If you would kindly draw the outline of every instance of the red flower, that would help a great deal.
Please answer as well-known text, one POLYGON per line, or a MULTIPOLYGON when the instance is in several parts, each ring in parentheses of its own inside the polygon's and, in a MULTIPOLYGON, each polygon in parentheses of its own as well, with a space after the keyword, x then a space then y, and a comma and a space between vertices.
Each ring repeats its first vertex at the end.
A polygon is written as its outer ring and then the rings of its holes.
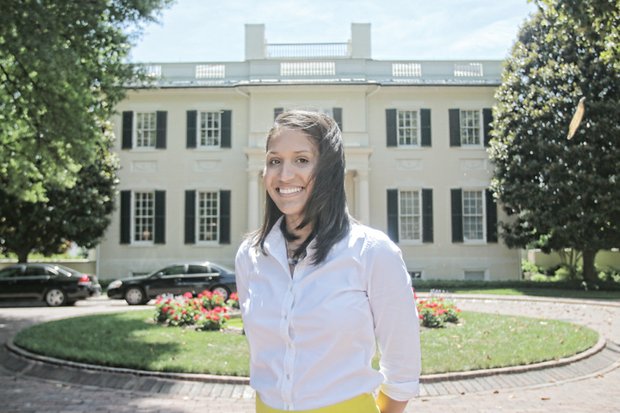
POLYGON ((189 299, 193 298, 193 294, 191 292, 187 292, 183 294, 183 296, 184 298, 189 299))

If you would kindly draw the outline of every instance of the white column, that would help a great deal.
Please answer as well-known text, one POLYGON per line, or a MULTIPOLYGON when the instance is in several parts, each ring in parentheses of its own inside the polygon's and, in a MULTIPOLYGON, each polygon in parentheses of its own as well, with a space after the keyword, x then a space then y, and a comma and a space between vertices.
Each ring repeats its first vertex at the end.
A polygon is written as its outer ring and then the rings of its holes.
POLYGON ((257 229, 260 225, 259 220, 259 172, 255 170, 249 170, 248 173, 248 231, 253 231, 257 229))
POLYGON ((357 172, 356 181, 357 185, 356 192, 358 194, 358 199, 359 203, 356 206, 358 214, 358 219, 363 223, 367 225, 369 224, 370 217, 369 198, 369 193, 368 170, 358 170, 357 172))

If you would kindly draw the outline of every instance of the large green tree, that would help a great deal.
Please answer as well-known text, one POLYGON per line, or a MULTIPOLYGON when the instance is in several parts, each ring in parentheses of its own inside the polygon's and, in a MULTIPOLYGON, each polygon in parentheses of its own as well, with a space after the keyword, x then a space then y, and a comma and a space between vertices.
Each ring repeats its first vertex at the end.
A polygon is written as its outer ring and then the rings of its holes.
POLYGON ((72 187, 82 166, 91 164, 95 156, 97 143, 105 132, 105 123, 111 116, 116 105, 124 96, 124 85, 134 76, 135 68, 126 62, 132 38, 140 32, 140 24, 153 20, 157 12, 172 0, 99 0, 77 1, 43 0, 3 0, 0 13, 0 188, 18 198, 31 201, 46 200, 47 188, 72 187))
POLYGON ((33 252, 49 255, 64 252, 70 241, 86 248, 91 248, 98 244, 110 222, 110 217, 113 209, 117 179, 118 160, 110 150, 114 138, 110 133, 106 140, 99 143, 95 150, 95 159, 91 164, 83 166, 78 172, 75 184, 72 188, 59 187, 47 188, 47 201, 32 202, 21 199, 17 196, 0 189, 0 253, 12 252, 16 254, 19 262, 27 262, 28 255, 33 252))
POLYGON ((100 0, 78 1, 40 0, 3 0, 0 9, 0 253, 14 252, 23 263, 32 251, 47 254, 59 252, 71 241, 88 248, 97 244, 109 223, 117 180, 116 176, 117 162, 111 151, 113 136, 109 120, 117 104, 125 95, 127 84, 144 78, 137 69, 126 60, 133 39, 141 33, 141 24, 153 20, 161 9, 170 4, 172 0, 100 0))
POLYGON ((502 224, 504 238, 509 246, 522 247, 535 243, 545 251, 571 248, 582 252, 585 281, 596 284, 594 261, 597 251, 620 246, 620 101, 620 73, 618 38, 620 23, 620 2, 616 0, 539 0, 537 12, 523 26, 503 72, 501 85, 497 90, 490 155, 495 167, 493 187, 509 218, 502 224), (572 139, 567 138, 568 128, 580 98, 585 98, 585 116, 572 139))

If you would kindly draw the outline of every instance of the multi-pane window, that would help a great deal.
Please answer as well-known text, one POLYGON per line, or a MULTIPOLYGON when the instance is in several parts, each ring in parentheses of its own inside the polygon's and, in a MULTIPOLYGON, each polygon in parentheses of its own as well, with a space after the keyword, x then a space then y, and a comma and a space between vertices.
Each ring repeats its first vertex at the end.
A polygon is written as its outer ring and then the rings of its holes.
POLYGON ((219 192, 214 191, 212 192, 198 192, 198 210, 198 240, 203 242, 212 241, 218 241, 219 237, 219 192))
POLYGON ((134 205, 133 209, 134 215, 134 229, 133 240, 137 242, 146 241, 154 241, 154 192, 134 192, 134 205))
POLYGON ((136 115, 136 143, 135 147, 140 148, 154 148, 156 145, 156 137, 157 117, 156 112, 139 113, 139 111, 136 115))
POLYGON ((399 196, 399 236, 400 240, 411 240, 420 241, 421 239, 422 218, 421 209, 421 200, 420 191, 400 191, 399 196))
POLYGON ((466 241, 472 241, 473 240, 480 241, 484 240, 484 200, 483 191, 465 191, 464 189, 462 200, 463 204, 462 208, 463 226, 463 239, 466 241))
POLYGON ((397 123, 398 142, 399 146, 405 146, 418 145, 418 111, 400 111, 399 109, 397 123))
POLYGON ((199 146, 204 147, 220 147, 221 129, 221 112, 200 112, 199 121, 199 146))
POLYGON ((461 143, 463 145, 481 145, 481 115, 479 110, 460 110, 460 121, 461 143))

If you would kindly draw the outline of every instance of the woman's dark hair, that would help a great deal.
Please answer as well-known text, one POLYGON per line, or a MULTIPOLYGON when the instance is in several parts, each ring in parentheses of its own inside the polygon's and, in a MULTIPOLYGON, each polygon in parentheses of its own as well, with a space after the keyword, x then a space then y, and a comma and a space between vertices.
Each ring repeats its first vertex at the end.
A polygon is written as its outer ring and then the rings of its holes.
MULTIPOLYGON (((340 129, 334 120, 326 115, 316 112, 294 110, 280 114, 275 121, 267 136, 266 149, 268 149, 271 138, 276 135, 283 129, 299 130, 308 135, 317 146, 318 150, 318 161, 313 172, 313 187, 303 211, 303 219, 297 228, 302 228, 308 225, 312 225, 312 233, 296 251, 294 255, 298 257, 305 253, 306 248, 312 239, 316 240, 316 250, 311 263, 317 265, 324 261, 333 245, 343 238, 350 229, 350 220, 346 204, 346 197, 344 184, 345 172, 345 164, 344 151, 340 129)), ((267 192, 263 224, 257 233, 256 245, 264 252, 264 241, 278 219, 283 215, 267 192)), ((289 240, 295 239, 294 235, 288 232, 283 220, 282 230, 285 237, 289 240)))

